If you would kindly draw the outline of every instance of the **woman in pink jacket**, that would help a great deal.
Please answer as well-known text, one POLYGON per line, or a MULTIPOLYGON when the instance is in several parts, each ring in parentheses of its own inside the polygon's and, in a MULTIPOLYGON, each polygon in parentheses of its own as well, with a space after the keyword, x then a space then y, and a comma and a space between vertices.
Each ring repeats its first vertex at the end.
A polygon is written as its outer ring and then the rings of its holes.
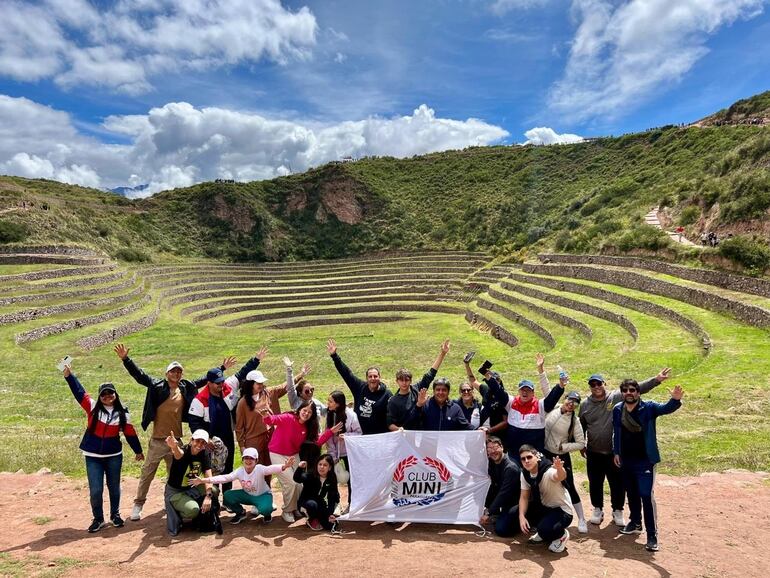
MULTIPOLYGON (((272 465, 282 465, 287 463, 292 456, 297 464, 299 460, 299 452, 303 442, 308 441, 314 443, 320 447, 331 437, 342 429, 342 424, 338 424, 327 430, 319 436, 318 414, 313 402, 304 399, 296 410, 276 415, 270 414, 268 409, 262 410, 264 415, 264 424, 275 427, 268 446, 272 465)), ((283 509, 282 518, 288 523, 293 523, 297 517, 302 517, 297 510, 297 502, 302 485, 293 481, 295 466, 293 465, 277 474, 282 489, 283 503, 283 509)))

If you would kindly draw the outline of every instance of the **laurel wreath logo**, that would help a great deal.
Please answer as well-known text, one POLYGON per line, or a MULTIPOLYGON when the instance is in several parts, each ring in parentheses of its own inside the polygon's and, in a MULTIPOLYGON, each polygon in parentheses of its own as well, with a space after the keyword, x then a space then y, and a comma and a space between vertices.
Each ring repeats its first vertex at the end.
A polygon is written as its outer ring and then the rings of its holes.
MULTIPOLYGON (((440 500, 445 496, 446 491, 440 493, 433 496, 428 496, 417 499, 401 498, 398 497, 398 484, 404 480, 406 470, 410 467, 418 464, 420 460, 416 456, 410 455, 399 462, 394 470, 391 485, 391 490, 390 494, 394 505, 399 506, 412 505, 425 506, 440 500)), ((429 467, 435 469, 448 491, 453 486, 451 477, 451 473, 445 465, 440 460, 429 457, 423 457, 422 462, 429 467)))

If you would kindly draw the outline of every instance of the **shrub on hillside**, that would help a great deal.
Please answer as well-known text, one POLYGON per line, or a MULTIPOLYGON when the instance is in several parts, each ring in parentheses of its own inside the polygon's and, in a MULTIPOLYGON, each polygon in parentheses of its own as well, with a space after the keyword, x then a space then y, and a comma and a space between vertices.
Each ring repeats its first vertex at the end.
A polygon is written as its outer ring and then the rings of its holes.
POLYGON ((763 240, 746 235, 738 235, 721 242, 718 248, 718 252, 723 256, 741 265, 753 273, 758 274, 762 273, 770 267, 770 247, 763 240))
POLYGON ((6 221, 0 221, 0 243, 10 243, 23 241, 28 236, 28 231, 25 225, 6 221))
POLYGON ((128 247, 123 248, 115 252, 114 257, 117 259, 129 262, 146 262, 150 260, 149 255, 139 250, 128 247))
POLYGON ((670 245, 671 241, 667 235, 658 229, 647 225, 639 225, 619 235, 613 239, 609 239, 608 242, 613 243, 621 252, 627 252, 639 248, 657 251, 670 245))
POLYGON ((679 220, 679 224, 683 226, 687 226, 692 224, 696 222, 700 216, 700 210, 698 206, 690 205, 682 210, 679 220))

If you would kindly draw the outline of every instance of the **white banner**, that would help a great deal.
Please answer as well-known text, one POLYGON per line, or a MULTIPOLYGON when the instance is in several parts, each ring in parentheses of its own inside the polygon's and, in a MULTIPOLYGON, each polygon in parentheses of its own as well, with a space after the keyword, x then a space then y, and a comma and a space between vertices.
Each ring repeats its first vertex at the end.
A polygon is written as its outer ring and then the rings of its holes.
POLYGON ((349 513, 339 519, 354 521, 380 521, 458 524, 478 524, 490 482, 487 472, 488 461, 485 448, 485 433, 481 431, 403 431, 372 435, 346 437, 345 441, 350 465, 352 500, 349 513))

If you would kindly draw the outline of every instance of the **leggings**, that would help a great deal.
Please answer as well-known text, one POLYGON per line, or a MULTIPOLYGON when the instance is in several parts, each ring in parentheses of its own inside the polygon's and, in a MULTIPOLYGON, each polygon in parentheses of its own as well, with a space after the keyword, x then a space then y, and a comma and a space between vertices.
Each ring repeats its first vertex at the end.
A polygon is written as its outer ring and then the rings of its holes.
POLYGON ((339 458, 344 464, 349 476, 347 484, 348 495, 347 499, 348 507, 351 503, 352 497, 350 479, 350 469, 348 457, 349 456, 345 455, 339 458))

